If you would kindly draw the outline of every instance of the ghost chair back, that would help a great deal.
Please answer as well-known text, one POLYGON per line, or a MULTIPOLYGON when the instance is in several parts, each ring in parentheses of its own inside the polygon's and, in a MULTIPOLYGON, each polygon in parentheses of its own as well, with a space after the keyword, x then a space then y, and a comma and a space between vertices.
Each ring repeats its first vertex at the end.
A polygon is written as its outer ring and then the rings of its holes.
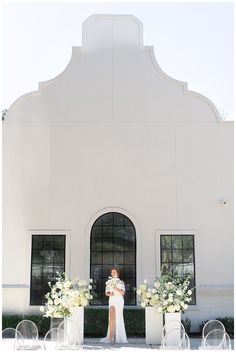
MULTIPOLYGON (((52 328, 46 333, 43 342, 43 346, 44 350, 56 350, 59 348, 60 344, 60 337, 58 332, 58 328, 52 328)), ((63 342, 62 340, 61 342, 63 342)))
POLYGON ((2 347, 4 351, 7 350, 22 350, 24 346, 24 340, 22 335, 14 328, 5 328, 2 332, 2 347))
POLYGON ((226 338, 225 333, 222 329, 215 329, 208 332, 208 333, 204 339, 202 349, 216 349, 214 350, 224 349, 225 343, 226 338))
POLYGON ((170 350, 174 349, 175 350, 179 350, 190 349, 190 343, 189 338, 185 330, 177 328, 176 328, 169 330, 162 336, 160 349, 165 349, 170 350))
MULTIPOLYGON (((42 347, 41 346, 38 339, 38 329, 35 323, 30 320, 23 320, 17 325, 16 330, 23 336, 24 342, 24 349, 39 349, 42 347)), ((18 338, 18 335, 15 336, 18 338)))

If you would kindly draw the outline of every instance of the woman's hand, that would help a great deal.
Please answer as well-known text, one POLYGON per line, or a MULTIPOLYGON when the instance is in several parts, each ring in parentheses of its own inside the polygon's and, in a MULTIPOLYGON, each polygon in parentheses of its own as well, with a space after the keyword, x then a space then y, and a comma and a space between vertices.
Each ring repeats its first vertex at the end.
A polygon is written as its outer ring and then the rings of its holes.
POLYGON ((115 292, 108 292, 104 294, 109 297, 115 294, 113 293, 115 292))

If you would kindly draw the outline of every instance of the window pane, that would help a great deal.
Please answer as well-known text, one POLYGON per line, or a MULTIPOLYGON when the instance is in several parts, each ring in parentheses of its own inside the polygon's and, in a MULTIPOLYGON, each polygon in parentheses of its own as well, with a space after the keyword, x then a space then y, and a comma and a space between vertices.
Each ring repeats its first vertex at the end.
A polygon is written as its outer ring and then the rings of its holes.
POLYGON ((124 251, 124 240, 116 239, 115 238, 114 245, 114 251, 124 251))
POLYGON ((63 250, 65 249, 64 236, 55 236, 55 244, 54 248, 57 249, 63 249, 63 250))
POLYGON ((113 226, 104 226, 103 229, 103 238, 113 238, 113 226))
POLYGON ((183 260, 182 250, 173 250, 173 263, 181 263, 183 260))
POLYGON ((182 249, 182 236, 180 235, 175 235, 177 236, 172 236, 172 243, 173 249, 182 249))
POLYGON ((102 217, 103 223, 103 225, 113 225, 113 213, 108 213, 106 215, 105 213, 102 217))
POLYGON ((102 238, 102 226, 93 226, 92 231, 92 238, 102 238))
POLYGON ((171 236, 169 235, 165 235, 167 236, 161 236, 161 248, 164 249, 171 249, 171 236))
POLYGON ((193 251, 191 250, 183 250, 183 262, 193 262, 193 251))
POLYGON ((125 218, 123 214, 118 213, 114 213, 114 225, 122 225, 123 227, 124 223, 125 218))
POLYGON ((94 225, 96 226, 97 225, 102 225, 102 216, 101 216, 95 221, 94 225))
POLYGON ((163 263, 167 262, 169 262, 167 263, 172 262, 172 251, 170 250, 162 250, 162 261, 163 263))
POLYGON ((53 249, 54 247, 54 236, 44 236, 44 249, 53 249))
POLYGON ((183 236, 183 248, 186 249, 192 249, 193 247, 193 236, 191 236, 185 235, 187 236, 183 236))
POLYGON ((106 251, 113 251, 113 239, 104 239, 103 242, 103 250, 106 251))
POLYGON ((32 238, 32 249, 43 249, 43 244, 44 236, 37 235, 33 235, 32 238))
POLYGON ((119 238, 123 239, 125 236, 125 230, 124 226, 115 226, 114 229, 114 236, 115 238, 119 238))
POLYGON ((92 252, 92 264, 102 264, 102 252, 92 252))
POLYGON ((99 279, 102 275, 102 265, 91 265, 91 277, 93 277, 95 279, 99 279))
POLYGON ((93 238, 95 239, 92 239, 92 248, 91 246, 92 251, 102 251, 102 243, 103 243, 102 239, 97 238, 93 238))
POLYGON ((132 238, 127 238, 126 236, 125 241, 125 250, 128 251, 135 251, 135 238, 131 237, 132 238))
POLYGON ((131 278, 135 277, 135 266, 133 265, 126 265, 125 268, 125 278, 131 278))
POLYGON ((124 252, 115 252, 114 255, 114 265, 124 264, 124 252))
POLYGON ((113 252, 103 252, 103 264, 108 264, 113 265, 113 252))
POLYGON ((125 255, 125 264, 135 264, 135 252, 126 252, 125 255))

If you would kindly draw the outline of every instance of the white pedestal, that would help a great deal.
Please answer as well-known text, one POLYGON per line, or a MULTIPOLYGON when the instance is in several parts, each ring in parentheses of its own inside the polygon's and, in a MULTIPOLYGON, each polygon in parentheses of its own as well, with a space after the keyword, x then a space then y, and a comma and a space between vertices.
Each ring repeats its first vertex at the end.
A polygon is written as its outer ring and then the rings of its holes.
POLYGON ((80 343, 83 344, 84 338, 84 307, 76 307, 71 309, 72 314, 73 315, 69 318, 76 322, 77 326, 78 325, 80 337, 80 343))
POLYGON ((163 325, 163 315, 162 313, 158 313, 157 309, 154 307, 145 307, 145 328, 146 344, 161 344, 161 337, 163 325))
POLYGON ((167 344, 173 346, 180 344, 181 340, 180 332, 181 326, 181 314, 180 312, 177 312, 173 313, 165 313, 165 324, 166 340, 167 344), (170 332, 171 330, 171 334, 170 332))

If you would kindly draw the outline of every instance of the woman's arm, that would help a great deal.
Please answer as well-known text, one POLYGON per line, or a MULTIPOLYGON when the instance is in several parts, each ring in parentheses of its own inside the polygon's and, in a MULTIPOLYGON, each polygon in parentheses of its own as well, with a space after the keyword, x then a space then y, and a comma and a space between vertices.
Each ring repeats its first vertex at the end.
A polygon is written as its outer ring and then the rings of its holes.
POLYGON ((109 292, 109 291, 104 294, 109 297, 110 296, 114 295, 114 292, 109 292))

